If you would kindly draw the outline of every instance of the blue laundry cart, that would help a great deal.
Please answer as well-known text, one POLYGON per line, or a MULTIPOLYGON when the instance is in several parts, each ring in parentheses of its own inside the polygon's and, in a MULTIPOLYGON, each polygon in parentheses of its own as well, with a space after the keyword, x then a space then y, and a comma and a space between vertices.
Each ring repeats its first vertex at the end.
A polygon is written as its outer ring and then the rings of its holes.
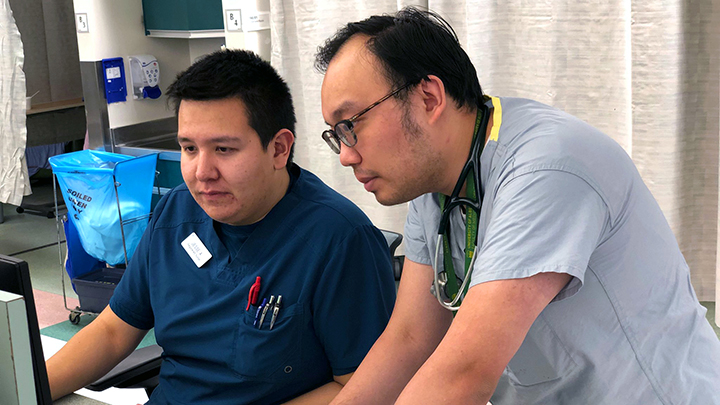
MULTIPOLYGON (((83 251, 99 261, 107 263, 112 268, 104 268, 75 277, 69 274, 80 300, 80 307, 69 309, 65 300, 66 308, 71 311, 70 321, 78 324, 80 313, 98 313, 104 308, 122 274, 124 268, 132 256, 148 224, 151 212, 152 193, 156 175, 157 153, 136 157, 101 151, 84 150, 50 157, 49 161, 67 208, 67 219, 76 231, 83 251), (86 309, 82 305, 92 303, 86 309)), ((63 273, 63 294, 65 298, 64 275, 65 267, 63 273)), ((68 255, 75 253, 68 251, 68 255)))

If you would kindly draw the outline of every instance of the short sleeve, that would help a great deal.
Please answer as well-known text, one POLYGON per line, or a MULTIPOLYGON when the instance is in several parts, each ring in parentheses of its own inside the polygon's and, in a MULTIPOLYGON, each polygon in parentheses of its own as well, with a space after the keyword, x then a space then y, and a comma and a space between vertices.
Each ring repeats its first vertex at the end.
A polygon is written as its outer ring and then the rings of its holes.
POLYGON ((559 300, 572 296, 581 288, 590 257, 598 245, 609 220, 608 209, 602 198, 591 185, 577 175, 557 170, 538 170, 515 177, 500 188, 495 196, 491 216, 472 275, 471 286, 493 280, 523 278, 545 272, 569 273, 574 278, 554 299, 559 300))
POLYGON ((154 315, 151 304, 149 287, 150 283, 149 277, 150 245, 155 224, 167 200, 168 194, 158 204, 153 213, 153 217, 147 227, 125 271, 112 296, 109 304, 111 309, 117 316, 130 325, 139 329, 148 330, 154 326, 154 315))
POLYGON ((406 258, 414 262, 422 264, 431 265, 432 263, 425 233, 425 223, 421 215, 423 202, 427 202, 429 195, 424 195, 409 202, 408 207, 408 212, 404 228, 404 248, 406 258))
POLYGON ((334 375, 343 375, 354 371, 383 331, 388 322, 395 300, 395 285, 392 273, 390 255, 385 238, 378 229, 370 225, 364 225, 354 229, 341 244, 335 247, 319 282, 313 298, 312 310, 316 333, 323 346, 330 363, 334 375))

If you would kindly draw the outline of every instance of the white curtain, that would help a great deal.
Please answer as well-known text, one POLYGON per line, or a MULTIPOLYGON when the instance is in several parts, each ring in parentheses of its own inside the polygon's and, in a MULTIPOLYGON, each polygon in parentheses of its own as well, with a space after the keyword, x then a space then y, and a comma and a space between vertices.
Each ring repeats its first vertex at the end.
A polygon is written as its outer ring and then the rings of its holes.
POLYGON ((393 207, 384 207, 377 203, 373 195, 367 192, 355 178, 351 169, 341 166, 337 155, 333 153, 321 138, 321 132, 327 128, 321 115, 320 94, 322 75, 314 70, 313 64, 317 47, 345 23, 379 13, 393 13, 399 8, 395 0, 344 1, 310 0, 289 1, 271 0, 272 63, 289 83, 294 100, 298 122, 296 130, 295 161, 303 167, 315 173, 329 185, 356 203, 378 227, 402 233, 407 208, 406 204, 393 207))
POLYGON ((24 73, 22 69, 24 59, 22 42, 8 0, 0 0, 0 203, 8 203, 20 206, 23 195, 30 194, 30 185, 25 161, 26 129, 25 121, 26 89, 24 73))
POLYGON ((700 300, 713 301, 720 290, 716 285, 720 270, 717 265, 718 237, 718 212, 720 73, 720 0, 635 0, 543 1, 431 0, 423 4, 391 1, 355 1, 271 0, 272 63, 289 82, 295 99, 299 122, 298 129, 297 161, 357 203, 379 227, 402 232, 406 206, 382 207, 355 180, 350 169, 342 168, 337 158, 319 137, 325 127, 320 110, 320 85, 323 77, 313 70, 314 53, 319 45, 345 23, 380 13, 390 13, 405 5, 417 4, 438 12, 450 22, 475 65, 484 91, 493 95, 532 98, 568 111, 609 134, 631 155, 645 181, 657 199, 674 231, 691 271, 693 283, 700 300))

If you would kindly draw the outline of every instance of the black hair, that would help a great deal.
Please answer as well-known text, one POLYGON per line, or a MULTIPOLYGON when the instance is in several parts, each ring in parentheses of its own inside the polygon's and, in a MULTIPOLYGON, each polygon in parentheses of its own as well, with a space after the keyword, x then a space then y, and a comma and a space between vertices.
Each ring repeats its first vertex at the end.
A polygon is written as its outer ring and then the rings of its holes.
MULTIPOLYGON (((367 43, 368 50, 377 57, 383 66, 385 75, 393 88, 398 88, 408 83, 418 83, 429 75, 435 75, 441 79, 449 96, 454 99, 458 108, 481 108, 483 97, 482 90, 474 67, 467 54, 462 48, 454 31, 447 21, 433 11, 423 11, 413 7, 407 7, 392 15, 377 15, 358 22, 353 22, 346 25, 319 47, 316 55, 315 68, 322 73, 326 72, 328 65, 343 45, 352 37, 357 34, 369 36, 367 43)), ((397 97, 401 100, 407 100, 407 92, 400 92, 397 97)))
MULTIPOLYGON (((192 100, 199 101, 238 98, 244 104, 250 126, 259 136, 262 145, 265 150, 276 133, 282 129, 289 129, 294 135, 296 119, 289 87, 272 66, 251 51, 241 50, 220 50, 205 56, 180 73, 167 90, 168 102, 172 104, 177 115, 182 100, 192 100)), ((294 144, 288 157, 288 166, 292 161, 294 144)))

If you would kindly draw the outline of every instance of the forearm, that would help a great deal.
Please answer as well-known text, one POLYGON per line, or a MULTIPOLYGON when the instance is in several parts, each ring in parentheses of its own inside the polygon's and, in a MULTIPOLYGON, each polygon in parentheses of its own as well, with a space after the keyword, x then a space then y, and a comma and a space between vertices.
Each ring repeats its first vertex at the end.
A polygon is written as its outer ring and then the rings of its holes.
POLYGON ((333 402, 333 405, 350 404, 392 404, 408 382, 433 352, 446 333, 452 322, 452 314, 441 307, 429 292, 427 286, 431 284, 433 271, 431 267, 406 260, 403 274, 398 291, 398 298, 387 328, 373 346, 352 378, 333 402))
POLYGON ((488 404, 498 380, 493 376, 480 373, 461 355, 455 358, 438 361, 432 358, 427 361, 413 377, 397 400, 397 405, 425 403, 440 404, 488 404))
POLYGON ((285 403, 287 405, 313 405, 328 404, 333 400, 343 387, 340 383, 333 381, 328 383, 291 400, 285 403))
POLYGON ((397 404, 435 403, 442 404, 452 404, 463 403, 484 404, 488 402, 505 368, 524 340, 532 324, 546 306, 569 281, 570 275, 557 273, 544 273, 523 279, 500 280, 480 284, 470 288, 448 332, 441 343, 409 383, 398 399, 397 404))
POLYGON ((135 348, 144 334, 137 336, 119 336, 107 329, 103 323, 97 319, 80 331, 59 351, 46 362, 51 392, 53 399, 57 399, 75 391, 95 381, 107 373, 135 348))
POLYGON ((332 405, 353 404, 392 404, 408 382, 432 352, 434 345, 430 344, 420 345, 410 336, 406 336, 400 331, 393 333, 389 331, 380 337, 361 364, 353 377, 334 401, 332 405))
MULTIPOLYGON (((441 343, 412 378, 400 395, 396 404, 415 404, 419 403, 448 404, 486 404, 494 391, 502 368, 498 366, 493 355, 501 349, 480 343, 486 339, 465 327, 469 320, 462 313, 458 313, 452 326, 441 343)), ((501 330, 490 330, 494 335, 501 335, 501 330)), ((499 344, 504 345, 506 341, 502 340, 499 344)))

